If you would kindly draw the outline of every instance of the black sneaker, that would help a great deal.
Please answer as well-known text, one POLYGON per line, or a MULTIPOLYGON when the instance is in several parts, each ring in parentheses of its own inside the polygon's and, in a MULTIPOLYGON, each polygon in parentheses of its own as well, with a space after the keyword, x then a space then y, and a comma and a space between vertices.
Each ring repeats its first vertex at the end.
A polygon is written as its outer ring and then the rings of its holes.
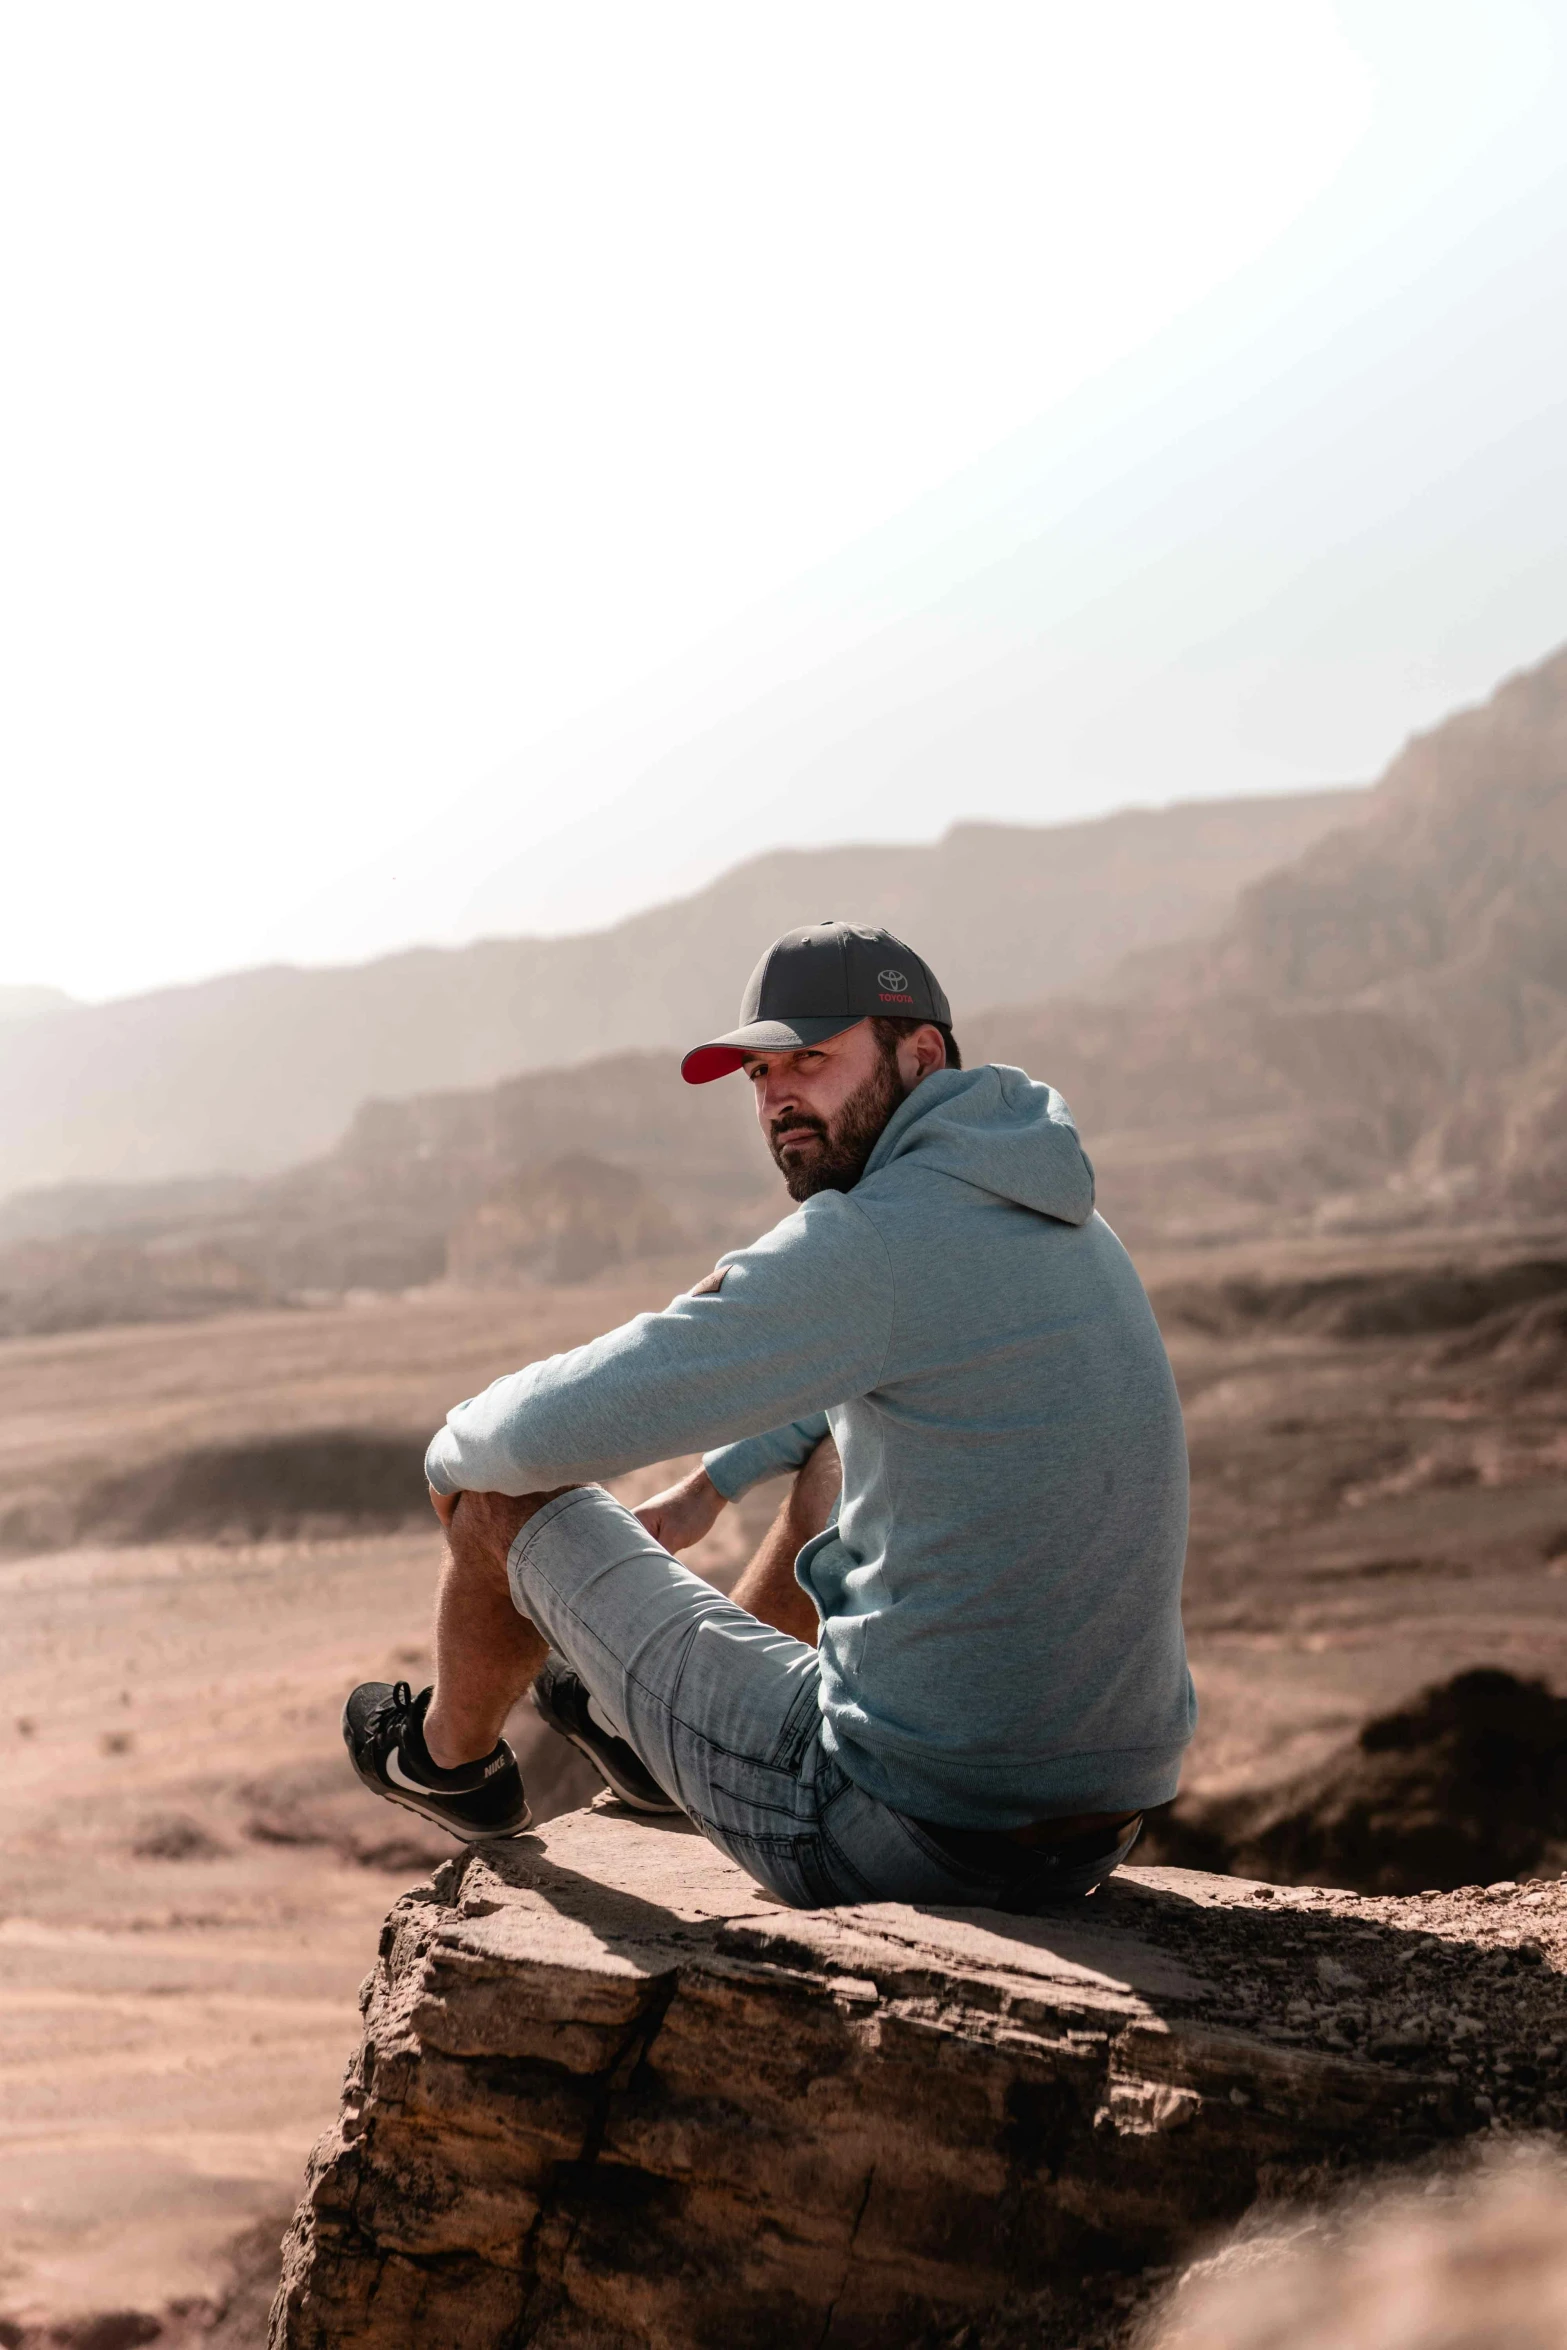
POLYGON ((590 1694, 585 1684, 564 1659, 552 1652, 531 1687, 531 1700, 544 1721, 578 1748, 597 1769, 619 1801, 643 1813, 674 1814, 680 1812, 627 1741, 605 1726, 592 1712, 590 1694))
POLYGON ((429 1688, 414 1697, 408 1684, 369 1682, 355 1689, 346 1703, 342 1719, 344 1740, 356 1773, 370 1790, 431 1820, 467 1843, 520 1835, 532 1820, 515 1756, 503 1738, 487 1756, 452 1771, 442 1770, 432 1762, 425 1746, 422 1723, 432 1692, 429 1688))

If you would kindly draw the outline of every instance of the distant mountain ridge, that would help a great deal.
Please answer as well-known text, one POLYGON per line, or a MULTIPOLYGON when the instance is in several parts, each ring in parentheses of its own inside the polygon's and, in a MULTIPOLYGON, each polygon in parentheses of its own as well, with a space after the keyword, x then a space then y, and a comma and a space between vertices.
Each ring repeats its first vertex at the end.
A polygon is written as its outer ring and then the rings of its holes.
POLYGON ((1325 838, 1242 892, 1234 918, 1211 940, 1152 959, 1142 991, 1095 1003, 1057 1001, 976 1023, 976 1046, 1050 1076, 1068 1095, 1108 1176, 1107 1198, 1135 1223, 1190 1237, 1313 1222, 1320 1228, 1567 1215, 1567 648, 1409 744, 1373 790, 1364 823, 1325 838))
MULTIPOLYGON (((1136 953, 1107 975, 1096 994, 996 1005, 959 1023, 967 1058, 1018 1064, 1065 1092, 1099 1171, 1101 1206, 1134 1241, 1196 1241, 1275 1232, 1567 1218, 1567 649, 1409 744, 1343 826, 1247 886, 1213 935, 1136 953)), ((365 1107, 344 1143, 309 1179, 339 1193, 349 1181, 403 1184, 529 1185, 544 1157, 572 1149, 639 1172, 702 1238, 735 1235, 782 1205, 745 1101, 693 1099, 665 1058, 641 1055, 578 1070, 527 1073, 494 1088, 365 1107)))
POLYGON ((34 985, 0 985, 0 1026, 27 1021, 72 1008, 74 1000, 63 990, 52 986, 34 985))
MULTIPOLYGON (((1100 1206, 1134 1244, 1481 1223, 1513 1230, 1567 1223, 1567 650, 1409 745, 1345 826, 1322 834, 1291 862, 1253 880, 1210 936, 1141 949, 1104 976, 1097 992, 966 1013, 959 1024, 968 1059, 1017 1063, 1066 1092, 1100 1175, 1100 1206)), ((22 1195, 0 1209, 0 1329, 33 1330, 436 1281, 579 1280, 646 1255, 668 1256, 677 1273, 775 1219, 785 1204, 740 1082, 685 1088, 671 1050, 643 1050, 471 1087, 365 1102, 334 1149, 273 1177, 22 1195)), ((975 968, 1013 973, 1032 874, 1025 870, 975 968)))
POLYGON ((601 933, 556 939, 492 940, 459 950, 424 949, 338 970, 261 969, 100 1006, 77 1006, 0 1026, 0 1199, 26 1186, 131 1182, 279 1170, 332 1148, 363 1101, 492 1083, 519 1071, 577 1063, 606 1053, 676 1047, 731 1020, 744 978, 771 937, 796 922, 829 914, 882 921, 911 939, 938 969, 959 1013, 1101 984, 1127 953, 1211 930, 1226 917, 1240 888, 1361 812, 1363 793, 1328 791, 1133 810, 1087 823, 1047 827, 959 824, 939 844, 777 851, 741 865, 689 899, 651 909, 601 933))

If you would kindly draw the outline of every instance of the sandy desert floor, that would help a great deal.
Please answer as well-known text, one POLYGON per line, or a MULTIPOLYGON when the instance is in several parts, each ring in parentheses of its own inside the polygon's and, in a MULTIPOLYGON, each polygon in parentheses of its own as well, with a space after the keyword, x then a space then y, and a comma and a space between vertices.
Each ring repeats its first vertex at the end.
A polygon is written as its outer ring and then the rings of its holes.
MULTIPOLYGON (((388 1534, 245 1542, 84 1543, 0 1563, 7 1640, 0 1655, 0 1749, 8 1798, 0 1828, 0 2316, 26 2325, 223 2300, 234 2238, 252 2221, 281 2221, 295 2198, 307 2146, 332 2115, 355 2028, 355 1998, 391 1899, 451 1848, 439 1833, 364 1796, 348 1774, 337 1724, 344 1692, 362 1677, 427 1678, 429 1601, 440 1542, 433 1521, 388 1534)), ((10 1487, 68 1510, 83 1484, 142 1455, 311 1425, 419 1430, 498 1371, 668 1297, 593 1291, 115 1331, 0 1349, 0 1415, 10 1487)), ((585 1765, 524 1710, 514 1726, 536 1812, 583 1799, 597 1784, 585 1765)), ((759 1538, 777 1498, 763 1491, 725 1519, 691 1563, 727 1582, 759 1538)), ((676 1473, 674 1463, 617 1488, 640 1499, 676 1473)))
MULTIPOLYGON (((326 1523, 239 1541, 212 1524, 135 1543, 92 1534, 91 1495, 145 1465, 312 1431, 365 1431, 417 1446, 450 1402, 501 1372, 667 1299, 679 1267, 624 1285, 404 1300, 0 1345, 0 1515, 12 1555, 0 1561, 7 1638, 0 1654, 0 1751, 9 1798, 0 1825, 0 2317, 27 2324, 223 2300, 233 2241, 251 2223, 282 2223, 313 2137, 330 2119, 355 2028, 355 1998, 387 1906, 447 1846, 437 1833, 364 1797, 347 1774, 337 1727, 343 1692, 361 1677, 426 1678, 434 1523, 362 1532, 326 1523)), ((1188 1621, 1204 1716, 1188 1780, 1199 1791, 1288 1774, 1341 1739, 1369 1713, 1467 1664, 1498 1661, 1567 1689, 1567 1387, 1499 1330, 1484 1344, 1425 1329, 1349 1337, 1270 1310, 1216 1331, 1183 1308, 1167 1318, 1190 1427, 1195 1482, 1188 1621)), ((517 1725, 539 1809, 582 1799, 586 1769, 526 1715, 517 1725)), ((726 1582, 758 1539, 777 1496, 761 1494, 727 1517, 691 1563, 726 1582)), ((1149 1265, 1177 1297, 1190 1267, 1149 1265)), ((621 1489, 639 1499, 673 1472, 654 1470, 621 1489)))
MULTIPOLYGON (((1499 1665, 1567 1692, 1567 1266, 1559 1240, 1543 1261, 1565 1276, 1558 1297, 1499 1309, 1459 1328, 1422 1328, 1422 1254, 1380 1248, 1358 1266, 1381 1311, 1363 1319, 1397 1321, 1404 1307, 1414 1328, 1352 1335, 1260 1317, 1251 1327, 1211 1334, 1189 1327, 1176 1309, 1187 1268, 1149 1265, 1182 1395, 1192 1467, 1192 1523, 1184 1609, 1203 1715, 1184 1781, 1196 1795, 1288 1777, 1315 1762, 1371 1714, 1470 1665, 1499 1665)), ((1346 1260, 1326 1252, 1315 1264, 1282 1249, 1260 1256, 1260 1281, 1332 1280, 1346 1260)), ((1475 1281, 1532 1254, 1475 1250, 1475 1281)), ((1236 1277, 1222 1264, 1203 1269, 1208 1286, 1236 1277)), ((1354 1324, 1358 1303, 1352 1296, 1335 1318, 1354 1324)))

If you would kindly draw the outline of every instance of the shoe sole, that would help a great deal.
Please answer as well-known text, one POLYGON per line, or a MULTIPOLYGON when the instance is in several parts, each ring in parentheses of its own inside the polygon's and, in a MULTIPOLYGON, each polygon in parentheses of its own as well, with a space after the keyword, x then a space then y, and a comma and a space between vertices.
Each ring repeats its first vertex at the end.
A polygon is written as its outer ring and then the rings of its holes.
POLYGON ((389 1802, 427 1819, 457 1841, 472 1844, 513 1839, 527 1833, 532 1824, 531 1810, 524 1799, 524 1816, 520 1823, 510 1828, 466 1831, 443 1812, 418 1800, 415 1796, 385 1783, 364 1766, 349 1739, 345 1724, 345 1742, 355 1774, 372 1793, 389 1802))
MULTIPOLYGON (((569 1730, 558 1730, 589 1761, 617 1799, 629 1808, 647 1816, 681 1816, 681 1807, 666 1798, 654 1804, 623 1785, 593 1746, 581 1736, 569 1730)), ((551 1722, 549 1726, 559 1729, 559 1725, 551 1722)))

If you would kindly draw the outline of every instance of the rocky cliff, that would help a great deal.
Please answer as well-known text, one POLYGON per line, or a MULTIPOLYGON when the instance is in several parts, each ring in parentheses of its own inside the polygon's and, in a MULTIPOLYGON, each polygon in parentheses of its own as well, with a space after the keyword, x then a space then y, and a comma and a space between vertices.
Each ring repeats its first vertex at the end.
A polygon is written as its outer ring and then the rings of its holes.
POLYGON ((1367 798, 1360 817, 1248 887, 1218 937, 1130 961, 1108 1000, 990 1013, 962 1024, 969 1056, 1017 1061, 1066 1092, 1103 1177, 1102 1202, 1118 1229, 1170 1237, 1560 1217, 1567 1209, 1567 654, 1561 651, 1406 746, 1367 798))
POLYGON ((1400 1900, 1261 1886, 1179 1870, 1129 1870, 1089 1903, 1043 1920, 882 1905, 818 1914, 781 1910, 692 1833, 632 1821, 611 1807, 566 1816, 532 1839, 463 1856, 400 1900, 387 1922, 338 2126, 317 2149, 287 2248, 273 2350, 391 2350, 417 2340, 453 2350, 793 2347, 1110 2342, 1191 2244, 1257 2203, 1491 2127, 1561 2128, 1567 2117, 1567 1887, 1503 1886, 1400 1900))

